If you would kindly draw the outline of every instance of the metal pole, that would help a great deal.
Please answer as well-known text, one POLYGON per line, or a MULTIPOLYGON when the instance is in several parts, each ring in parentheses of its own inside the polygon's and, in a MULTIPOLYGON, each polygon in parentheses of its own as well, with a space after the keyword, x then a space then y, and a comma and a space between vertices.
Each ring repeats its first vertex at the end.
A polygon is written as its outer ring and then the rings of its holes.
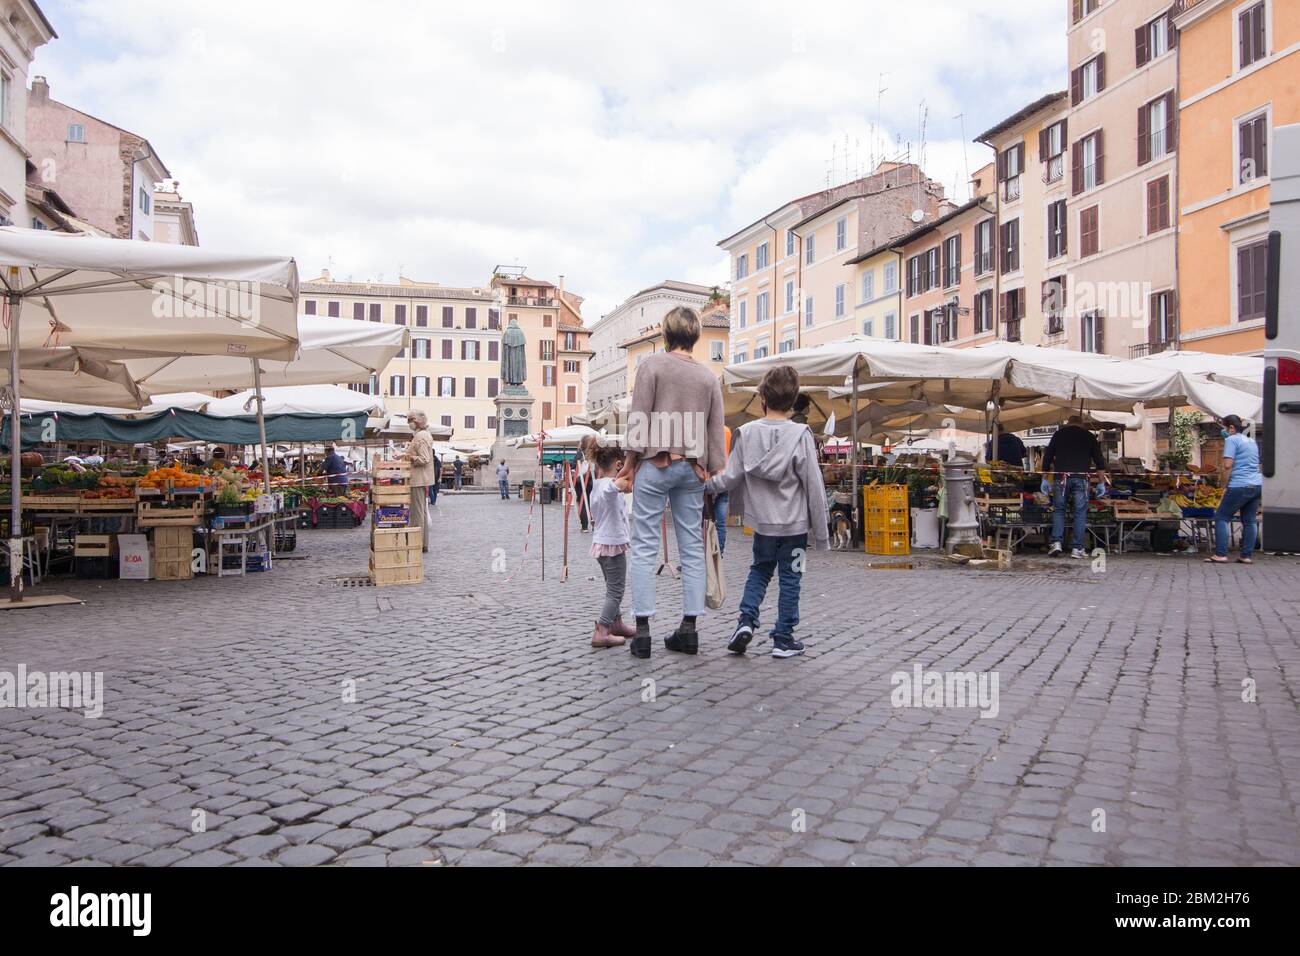
MULTIPOLYGON (((268 454, 264 415, 264 408, 261 387, 260 361, 255 357, 252 361, 254 376, 254 387, 256 399, 256 415, 259 433, 260 450, 262 459, 263 485, 265 494, 269 496, 271 492, 270 473, 270 463, 268 454)), ((274 549, 274 533, 273 526, 269 526, 266 530, 267 546, 266 554, 270 555, 274 549)))
POLYGON ((860 515, 861 497, 859 491, 859 438, 858 433, 859 411, 859 368, 855 361, 852 379, 851 424, 852 444, 851 448, 852 462, 852 489, 853 513, 855 526, 854 531, 862 526, 860 515))
MULTIPOLYGON (((20 349, 19 325, 22 299, 16 292, 10 292, 7 298, 10 323, 10 366, 12 401, 11 413, 11 476, 10 531, 8 543, 10 578, 10 601, 15 603, 22 602, 22 578, 23 560, 21 522, 21 448, 20 349)), ((18 284, 18 271, 16 267, 10 267, 11 287, 18 284)))

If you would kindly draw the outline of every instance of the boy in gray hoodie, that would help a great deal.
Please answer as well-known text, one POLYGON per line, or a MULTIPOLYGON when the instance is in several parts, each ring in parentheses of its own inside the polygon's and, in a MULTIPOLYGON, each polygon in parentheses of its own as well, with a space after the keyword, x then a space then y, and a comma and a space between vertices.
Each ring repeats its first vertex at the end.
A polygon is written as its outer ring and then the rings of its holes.
POLYGON ((778 574, 780 587, 776 622, 771 632, 774 658, 787 658, 803 653, 804 645, 793 637, 799 618, 800 585, 810 541, 815 549, 829 549, 827 500, 814 439, 808 426, 790 420, 799 394, 798 375, 791 366, 778 366, 767 372, 757 390, 765 416, 739 428, 724 472, 709 479, 704 490, 716 494, 743 485, 744 523, 754 531, 752 562, 741 602, 739 622, 727 650, 743 655, 759 623, 759 609, 774 572, 778 574))

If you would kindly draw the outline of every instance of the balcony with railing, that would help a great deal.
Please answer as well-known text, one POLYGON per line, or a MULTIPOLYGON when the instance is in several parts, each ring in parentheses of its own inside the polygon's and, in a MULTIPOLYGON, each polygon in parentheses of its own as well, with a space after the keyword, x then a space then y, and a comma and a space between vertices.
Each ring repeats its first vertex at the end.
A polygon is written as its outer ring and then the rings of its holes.
POLYGON ((552 298, 547 298, 523 296, 511 296, 507 298, 507 304, 511 306, 534 307, 552 308, 556 305, 556 300, 552 298))
POLYGON ((1064 154, 1059 154, 1048 158, 1043 167, 1043 174, 1042 179, 1045 184, 1049 184, 1054 183, 1062 179, 1064 170, 1064 154))
POLYGON ((1004 194, 1003 199, 1007 202, 1013 202, 1019 200, 1021 196, 1021 179, 1020 175, 1016 175, 1007 179, 1004 183, 1004 194))
POLYGON ((1164 352, 1173 350, 1175 344, 1171 341, 1158 341, 1137 344, 1129 348, 1129 358, 1139 358, 1164 352))

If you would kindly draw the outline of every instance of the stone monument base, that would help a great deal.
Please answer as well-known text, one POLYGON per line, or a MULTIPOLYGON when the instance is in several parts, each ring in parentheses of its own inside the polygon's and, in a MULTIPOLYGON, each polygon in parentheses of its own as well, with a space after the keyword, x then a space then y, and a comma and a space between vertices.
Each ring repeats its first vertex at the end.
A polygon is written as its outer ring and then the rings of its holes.
POLYGON ((538 430, 541 424, 532 413, 535 399, 522 388, 514 389, 507 387, 494 400, 496 408, 497 428, 496 438, 492 447, 492 460, 487 470, 489 480, 495 485, 496 468, 504 460, 510 471, 510 484, 512 491, 516 491, 523 480, 538 480, 538 450, 534 448, 523 448, 511 447, 510 443, 518 438, 538 430))

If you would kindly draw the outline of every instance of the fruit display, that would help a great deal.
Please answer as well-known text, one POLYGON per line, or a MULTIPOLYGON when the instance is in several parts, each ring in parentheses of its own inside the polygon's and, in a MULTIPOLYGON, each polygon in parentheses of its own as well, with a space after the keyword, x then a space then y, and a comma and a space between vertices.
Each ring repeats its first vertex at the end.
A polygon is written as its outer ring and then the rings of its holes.
POLYGON ((1182 508, 1206 508, 1217 509, 1222 499, 1222 490, 1199 483, 1191 495, 1180 493, 1171 496, 1172 500, 1182 508))
POLYGON ((138 487, 144 489, 190 488, 195 489, 202 488, 204 483, 201 477, 178 467, 171 466, 154 469, 139 479, 138 487))

